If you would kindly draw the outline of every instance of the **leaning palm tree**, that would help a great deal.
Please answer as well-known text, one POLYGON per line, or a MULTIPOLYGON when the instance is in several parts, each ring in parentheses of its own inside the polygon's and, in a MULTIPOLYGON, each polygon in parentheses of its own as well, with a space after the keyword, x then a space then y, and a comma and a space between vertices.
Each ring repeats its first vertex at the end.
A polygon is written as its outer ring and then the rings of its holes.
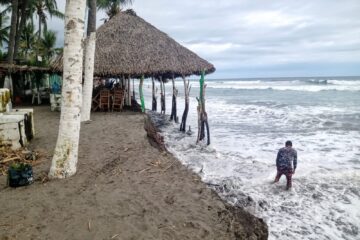
POLYGON ((86 4, 86 0, 73 0, 69 1, 66 1, 65 20, 65 37, 63 59, 63 78, 61 112, 58 137, 50 170, 49 177, 54 178, 64 178, 72 176, 76 173, 78 157, 78 151, 80 131, 80 118, 82 82, 83 58, 83 51, 82 42, 84 31, 84 23, 86 4))

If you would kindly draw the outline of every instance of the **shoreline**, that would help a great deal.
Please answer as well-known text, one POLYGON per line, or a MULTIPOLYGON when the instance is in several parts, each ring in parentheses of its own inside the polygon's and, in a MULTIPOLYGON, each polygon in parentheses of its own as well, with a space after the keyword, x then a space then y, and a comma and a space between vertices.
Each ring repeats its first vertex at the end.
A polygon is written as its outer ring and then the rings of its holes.
POLYGON ((19 238, 36 239, 112 239, 173 239, 267 239, 268 231, 264 222, 241 209, 233 207, 223 201, 216 192, 205 185, 197 174, 192 172, 184 166, 171 153, 162 152, 151 146, 144 130, 144 115, 130 112, 114 113, 92 113, 93 122, 82 124, 79 154, 78 171, 76 175, 68 179, 51 181, 42 183, 40 177, 48 172, 57 136, 59 113, 51 112, 48 107, 35 107, 35 126, 37 134, 31 144, 30 148, 44 153, 45 162, 34 169, 36 182, 30 186, 14 189, 5 187, 5 176, 0 176, 0 213, 2 217, 0 221, 0 239, 15 239, 19 238))

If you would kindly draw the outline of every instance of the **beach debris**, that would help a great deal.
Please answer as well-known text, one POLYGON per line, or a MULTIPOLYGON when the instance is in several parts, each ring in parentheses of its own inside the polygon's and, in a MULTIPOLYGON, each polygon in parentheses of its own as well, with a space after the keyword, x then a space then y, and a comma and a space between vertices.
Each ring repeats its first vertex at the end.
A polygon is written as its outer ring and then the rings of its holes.
POLYGON ((162 169, 162 164, 161 160, 157 160, 154 162, 150 162, 149 166, 150 165, 156 167, 161 167, 162 169))
POLYGON ((163 170, 163 172, 164 172, 171 168, 176 162, 176 160, 174 160, 170 165, 163 170))
POLYGON ((126 148, 125 147, 124 152, 126 152, 130 149, 128 148, 126 148))
POLYGON ((189 128, 187 132, 185 133, 190 136, 193 134, 193 133, 191 129, 191 126, 189 126, 189 128))
POLYGON ((146 171, 150 170, 152 168, 148 167, 150 168, 146 168, 140 171, 139 170, 139 174, 141 174, 146 171))
POLYGON ((31 165, 23 163, 12 163, 9 168, 8 171, 8 185, 11 187, 15 187, 26 186, 31 184, 34 182, 33 173, 31 165))
POLYGON ((147 137, 149 138, 151 145, 152 145, 157 148, 161 151, 166 151, 165 143, 164 141, 164 137, 159 133, 160 131, 155 126, 150 116, 148 114, 146 118, 145 117, 144 129, 145 129, 147 133, 147 137))
POLYGON ((119 236, 121 234, 116 234, 114 235, 109 239, 113 239, 119 236))
POLYGON ((43 162, 41 154, 39 152, 31 151, 25 148, 14 150, 8 147, 1 147, 0 150, 0 175, 7 175, 7 171, 9 167, 13 164, 27 164, 33 167, 34 166, 39 164, 43 162))
POLYGON ((91 220, 89 218, 88 223, 88 230, 91 231, 91 220))
POLYGON ((38 175, 38 179, 37 177, 36 181, 39 181, 44 184, 45 183, 49 181, 50 180, 48 176, 47 172, 43 172, 39 174, 38 175))
POLYGON ((164 200, 164 202, 168 204, 169 205, 170 205, 174 204, 175 200, 174 196, 166 196, 164 200))

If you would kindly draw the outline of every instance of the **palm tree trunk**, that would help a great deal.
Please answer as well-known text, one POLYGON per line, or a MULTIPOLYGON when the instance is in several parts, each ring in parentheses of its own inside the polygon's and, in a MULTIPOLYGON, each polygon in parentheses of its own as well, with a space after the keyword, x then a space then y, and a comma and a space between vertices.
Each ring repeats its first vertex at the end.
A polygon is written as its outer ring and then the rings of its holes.
MULTIPOLYGON (((38 43, 40 43, 41 37, 42 26, 41 23, 41 17, 38 13, 38 19, 39 17, 38 22, 38 43)), ((35 51, 36 59, 36 63, 38 62, 39 48, 40 47, 36 46, 35 51)))
POLYGON ((88 121, 90 120, 92 100, 93 90, 93 84, 94 66, 96 43, 96 0, 90 0, 89 5, 88 25, 87 34, 88 38, 86 43, 85 56, 85 70, 84 68, 85 76, 83 90, 83 95, 82 116, 81 121, 88 121))
POLYGON ((96 17, 97 11, 96 7, 97 5, 97 1, 95 0, 90 0, 89 2, 88 19, 87 36, 91 36, 89 35, 93 32, 96 32, 96 23, 97 15, 96 17))
POLYGON ((81 117, 81 121, 88 121, 90 120, 91 110, 92 101, 93 89, 93 85, 94 63, 95 48, 96 40, 96 34, 97 33, 93 32, 88 37, 86 42, 85 57, 85 66, 84 70, 85 74, 84 78, 83 93, 82 99, 83 103, 82 102, 81 117))
POLYGON ((21 16, 20 23, 18 29, 18 34, 16 34, 16 36, 14 48, 14 56, 15 60, 17 58, 19 45, 21 34, 25 26, 27 17, 26 15, 26 11, 28 4, 28 0, 23 0, 21 11, 21 16))
POLYGON ((83 52, 82 44, 84 29, 84 23, 86 4, 86 0, 73 0, 66 2, 65 19, 65 37, 63 57, 64 61, 62 95, 61 112, 58 139, 56 145, 49 174, 49 177, 54 178, 64 178, 72 176, 76 173, 78 157, 78 152, 80 129, 80 114, 82 99, 82 88, 83 52))
POLYGON ((13 63, 14 55, 14 49, 16 34, 17 26, 17 22, 18 14, 17 16, 18 10, 18 0, 12 0, 12 10, 11 21, 11 25, 9 37, 8 56, 7 61, 8 59, 8 63, 12 64, 13 63))

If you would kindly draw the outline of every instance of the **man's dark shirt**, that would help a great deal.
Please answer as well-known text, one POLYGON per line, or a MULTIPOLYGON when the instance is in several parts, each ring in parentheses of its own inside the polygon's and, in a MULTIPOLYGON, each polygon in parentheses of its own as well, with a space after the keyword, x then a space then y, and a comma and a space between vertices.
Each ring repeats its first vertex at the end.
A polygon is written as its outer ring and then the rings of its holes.
POLYGON ((276 165, 278 169, 293 169, 295 170, 297 166, 297 154, 296 150, 290 147, 283 147, 285 148, 281 148, 278 152, 276 160, 276 165))

